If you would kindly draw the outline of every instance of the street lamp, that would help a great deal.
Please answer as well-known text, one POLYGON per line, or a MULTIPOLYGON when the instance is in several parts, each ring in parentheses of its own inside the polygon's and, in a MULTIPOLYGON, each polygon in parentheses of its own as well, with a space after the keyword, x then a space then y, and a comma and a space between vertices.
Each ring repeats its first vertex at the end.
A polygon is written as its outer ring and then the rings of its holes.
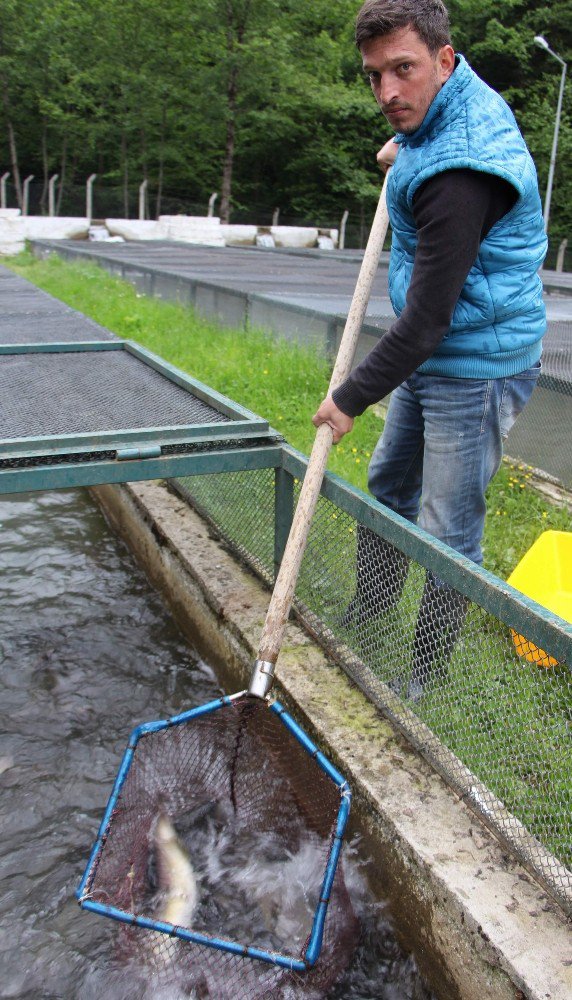
POLYGON ((545 50, 557 60, 562 65, 562 72, 558 99, 553 141, 544 206, 544 223, 546 232, 548 233, 548 224, 553 181, 555 167, 559 128, 567 67, 567 63, 552 50, 543 36, 537 34, 534 39, 535 44, 545 50))

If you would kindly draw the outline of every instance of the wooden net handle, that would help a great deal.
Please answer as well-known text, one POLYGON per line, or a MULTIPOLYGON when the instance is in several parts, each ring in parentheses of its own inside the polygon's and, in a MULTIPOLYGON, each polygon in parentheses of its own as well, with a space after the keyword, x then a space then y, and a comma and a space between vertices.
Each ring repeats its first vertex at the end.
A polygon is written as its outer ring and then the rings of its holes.
MULTIPOLYGON (((274 665, 280 651, 298 576, 333 439, 333 431, 327 423, 318 428, 280 568, 271 598, 259 646, 259 660, 274 665)), ((330 394, 349 375, 389 223, 386 202, 388 171, 381 193, 357 281, 329 386, 330 394)))

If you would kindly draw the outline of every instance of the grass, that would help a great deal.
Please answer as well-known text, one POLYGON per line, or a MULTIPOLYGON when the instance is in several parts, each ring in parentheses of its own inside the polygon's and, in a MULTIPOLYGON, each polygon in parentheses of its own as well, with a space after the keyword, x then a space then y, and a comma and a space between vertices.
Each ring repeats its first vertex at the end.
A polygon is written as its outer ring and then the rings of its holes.
MULTIPOLYGON (((66 263, 54 255, 41 262, 28 253, 6 260, 8 266, 43 289, 87 315, 121 337, 131 339, 264 417, 295 447, 308 454, 315 434, 310 419, 326 392, 329 379, 328 363, 312 349, 279 340, 259 330, 232 330, 197 316, 187 308, 142 296, 129 284, 111 276, 93 263, 66 263)), ((487 490, 487 514, 483 542, 484 566, 504 580, 539 535, 548 529, 572 531, 572 517, 567 510, 550 503, 530 486, 531 469, 505 463, 487 490)), ((370 409, 354 423, 354 431, 332 450, 328 468, 363 490, 367 490, 367 466, 384 421, 370 409)))

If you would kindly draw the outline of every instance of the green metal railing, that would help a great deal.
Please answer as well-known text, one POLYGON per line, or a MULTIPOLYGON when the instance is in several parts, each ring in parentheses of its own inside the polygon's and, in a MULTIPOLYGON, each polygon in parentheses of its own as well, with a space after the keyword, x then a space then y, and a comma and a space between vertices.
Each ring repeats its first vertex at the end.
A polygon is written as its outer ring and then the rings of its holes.
MULTIPOLYGON (((568 912, 572 912, 572 804, 570 732, 572 693, 572 627, 336 476, 327 473, 296 589, 295 613, 327 651, 383 713, 388 716, 568 912), (549 670, 523 658, 517 637, 522 636, 559 662, 549 670), (420 692, 412 682, 421 660, 426 667, 420 692)), ((177 480, 173 486, 212 522, 231 548, 270 586, 285 545, 294 503, 307 466, 305 457, 284 444, 267 450, 268 466, 248 471, 209 474, 177 480)))
POLYGON ((0 430, 0 494, 125 482, 258 467, 270 458, 260 458, 259 449, 280 438, 267 421, 181 371, 133 342, 121 340, 34 343, 0 344, 0 392, 2 415, 0 430))

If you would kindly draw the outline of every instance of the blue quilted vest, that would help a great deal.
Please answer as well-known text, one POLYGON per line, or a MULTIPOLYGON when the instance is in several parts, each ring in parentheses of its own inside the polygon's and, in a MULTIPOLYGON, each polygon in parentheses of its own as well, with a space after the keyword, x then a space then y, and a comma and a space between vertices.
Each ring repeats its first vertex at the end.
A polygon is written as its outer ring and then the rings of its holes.
POLYGON ((389 281, 392 305, 398 317, 404 307, 413 269, 417 239, 412 207, 414 194, 422 183, 439 172, 457 168, 469 168, 497 175, 511 183, 520 196, 512 209, 494 226, 480 245, 478 257, 471 269, 454 310, 450 329, 433 355, 418 370, 422 372, 460 378, 497 378, 516 374, 538 363, 546 324, 541 282, 537 274, 547 249, 535 167, 509 106, 474 73, 462 55, 457 55, 455 71, 436 96, 419 128, 413 134, 396 136, 400 149, 388 183, 388 206, 392 229, 389 281))

